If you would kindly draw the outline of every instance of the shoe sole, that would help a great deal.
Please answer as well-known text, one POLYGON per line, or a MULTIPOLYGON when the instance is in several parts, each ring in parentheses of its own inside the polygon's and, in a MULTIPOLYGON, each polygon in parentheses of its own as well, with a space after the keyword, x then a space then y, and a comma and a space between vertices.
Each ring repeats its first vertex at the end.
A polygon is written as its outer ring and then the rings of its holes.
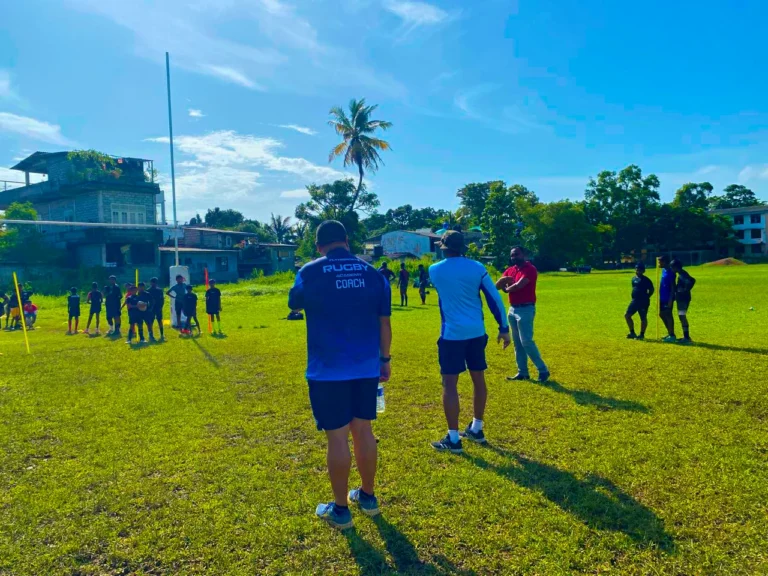
POLYGON ((453 454, 462 454, 463 452, 463 448, 457 449, 439 447, 432 445, 432 447, 436 450, 440 452, 449 452, 453 454))
POLYGON ((530 380, 530 377, 521 378, 511 377, 507 377, 506 380, 509 381, 526 381, 530 380))
POLYGON ((342 524, 333 521, 326 517, 318 517, 332 527, 339 530, 343 530, 348 529, 353 527, 353 522, 351 519, 349 522, 342 524))
POLYGON ((374 517, 380 514, 380 510, 378 507, 374 509, 367 509, 362 507, 359 502, 354 500, 348 499, 348 504, 355 504, 360 511, 364 514, 369 517, 374 517))
POLYGON ((459 434, 461 438, 473 442, 477 444, 485 444, 487 443, 487 439, 485 437, 481 438, 474 438, 470 436, 465 432, 460 432, 459 434))

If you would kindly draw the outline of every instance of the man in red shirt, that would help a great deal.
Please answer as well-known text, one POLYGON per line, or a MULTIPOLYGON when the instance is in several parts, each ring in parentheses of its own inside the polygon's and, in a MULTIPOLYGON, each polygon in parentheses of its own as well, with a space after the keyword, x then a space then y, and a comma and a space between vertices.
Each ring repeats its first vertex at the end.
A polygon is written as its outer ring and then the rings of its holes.
POLYGON ((550 378, 550 373, 540 354, 533 337, 535 312, 537 271, 531 262, 526 260, 526 253, 523 247, 518 246, 511 249, 510 266, 496 283, 496 287, 509 295, 510 306, 508 315, 514 343, 518 373, 513 377, 509 377, 508 380, 529 380, 528 358, 532 361, 539 373, 539 382, 545 382, 550 378))

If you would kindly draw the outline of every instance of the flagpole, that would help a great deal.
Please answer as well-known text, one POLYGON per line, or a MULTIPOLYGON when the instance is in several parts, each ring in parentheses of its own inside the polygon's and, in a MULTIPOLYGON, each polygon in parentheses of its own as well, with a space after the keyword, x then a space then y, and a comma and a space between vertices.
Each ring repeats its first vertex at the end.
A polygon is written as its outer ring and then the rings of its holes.
POLYGON ((168 110, 169 132, 172 191, 173 222, 174 226, 175 266, 179 266, 178 227, 176 200, 175 175, 173 135, 172 124, 171 97, 170 71, 169 58, 169 53, 166 51, 166 64, 167 86, 168 110))

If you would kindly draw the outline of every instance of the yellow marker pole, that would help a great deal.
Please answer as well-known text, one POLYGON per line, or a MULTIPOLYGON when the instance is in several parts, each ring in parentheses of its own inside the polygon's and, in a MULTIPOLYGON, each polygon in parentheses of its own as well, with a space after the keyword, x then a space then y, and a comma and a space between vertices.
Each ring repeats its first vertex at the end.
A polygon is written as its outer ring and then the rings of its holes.
POLYGON ((29 354, 31 353, 28 338, 26 324, 24 316, 23 305, 20 291, 18 283, 17 276, 15 272, 13 272, 13 278, 19 307, 19 311, 21 319, 27 352, 29 354))
POLYGON ((139 281, 139 272, 138 267, 135 271, 135 286, 138 287, 139 281))
POLYGON ((656 339, 659 340, 659 330, 660 308, 660 271, 659 256, 656 259, 656 277, 657 281, 656 286, 657 313, 656 318, 656 339))

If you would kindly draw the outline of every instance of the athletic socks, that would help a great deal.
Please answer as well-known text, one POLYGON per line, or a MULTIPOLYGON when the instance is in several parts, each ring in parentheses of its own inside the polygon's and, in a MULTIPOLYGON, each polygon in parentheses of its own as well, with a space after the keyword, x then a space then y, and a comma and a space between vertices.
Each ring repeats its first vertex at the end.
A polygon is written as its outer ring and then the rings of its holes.
POLYGON ((482 431, 483 429, 483 421, 475 418, 474 417, 471 426, 471 431, 476 433, 482 431))
POLYGON ((688 339, 690 338, 689 331, 690 330, 684 330, 684 338, 688 339))
POLYGON ((348 506, 341 506, 335 503, 334 502, 334 507, 337 512, 342 513, 349 512, 349 510, 348 506))
POLYGON ((460 439, 459 435, 458 430, 449 430, 448 433, 451 442, 454 443, 458 443, 460 439))

